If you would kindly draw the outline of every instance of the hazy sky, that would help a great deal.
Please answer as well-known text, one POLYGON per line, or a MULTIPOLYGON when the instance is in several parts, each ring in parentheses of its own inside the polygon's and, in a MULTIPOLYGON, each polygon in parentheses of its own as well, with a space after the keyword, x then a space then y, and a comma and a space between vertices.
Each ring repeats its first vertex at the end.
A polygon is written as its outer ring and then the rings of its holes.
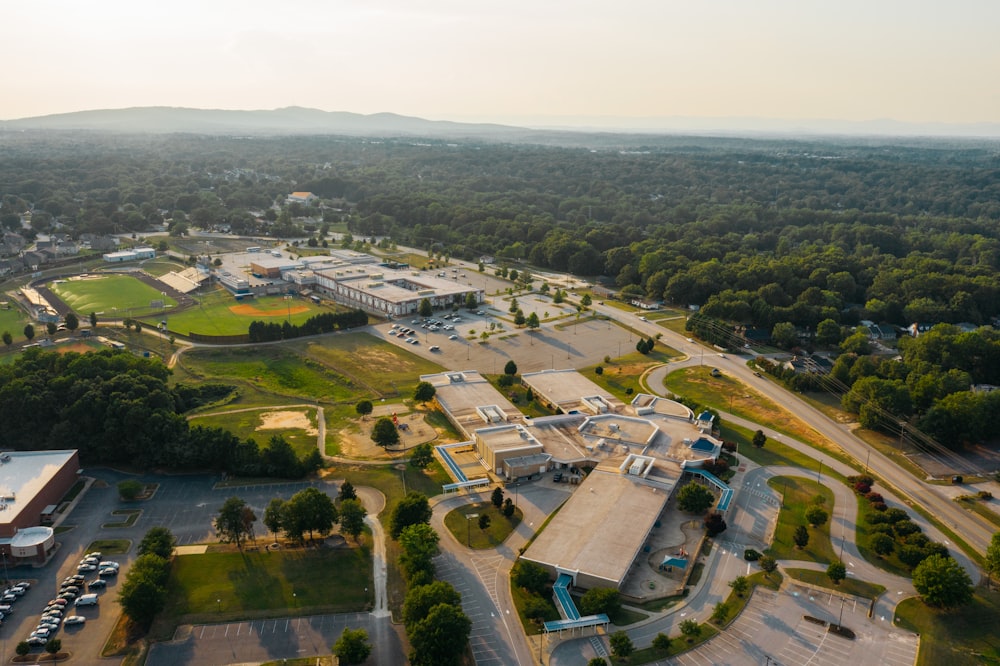
POLYGON ((10 0, 0 11, 3 76, 0 119, 91 109, 157 105, 239 109, 267 109, 293 105, 366 113, 387 111, 430 118, 507 121, 548 116, 668 117, 672 116, 863 120, 886 118, 914 122, 1000 122, 1000 0, 504 0, 132 0, 10 0))

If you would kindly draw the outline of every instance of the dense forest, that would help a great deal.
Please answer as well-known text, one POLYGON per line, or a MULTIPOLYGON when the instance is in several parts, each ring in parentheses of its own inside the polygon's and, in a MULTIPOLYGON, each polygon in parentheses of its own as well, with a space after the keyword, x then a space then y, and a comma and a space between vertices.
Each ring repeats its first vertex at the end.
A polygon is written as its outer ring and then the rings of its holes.
POLYGON ((111 350, 84 354, 47 352, 36 348, 27 350, 14 363, 0 367, 0 442, 14 450, 78 449, 84 464, 124 465, 138 469, 165 468, 180 470, 217 470, 242 475, 265 475, 297 479, 320 466, 319 454, 301 462, 289 444, 278 436, 261 449, 253 439, 241 440, 221 428, 189 427, 183 412, 226 398, 234 387, 209 383, 196 386, 166 384, 170 372, 161 362, 111 350))
MULTIPOLYGON (((962 324, 965 332, 1000 317, 1000 143, 980 141, 841 139, 758 139, 595 135, 576 146, 345 137, 128 136, 106 133, 0 133, 0 226, 19 231, 23 213, 31 211, 28 235, 57 229, 74 233, 144 232, 165 222, 173 234, 223 225, 235 233, 314 238, 335 223, 357 235, 388 237, 395 242, 470 260, 489 255, 503 265, 567 271, 592 278, 624 294, 700 308, 699 318, 719 331, 760 330, 792 349, 802 340, 851 354, 837 369, 848 408, 860 410, 857 395, 878 396, 894 418, 917 419, 937 435, 956 443, 988 437, 994 426, 958 427, 954 415, 991 397, 949 397, 970 392, 968 383, 1000 384, 996 363, 913 362, 903 341, 903 361, 894 366, 860 360, 869 353, 850 330, 862 320, 892 326, 962 324), (321 197, 315 205, 285 204, 287 193, 308 190, 321 197), (946 418, 930 409, 939 403, 963 403, 946 418), (889 399, 888 382, 902 382, 907 391, 889 399)), ((994 341, 984 333, 980 347, 992 349, 994 341)), ((698 335, 711 340, 710 326, 698 335)))

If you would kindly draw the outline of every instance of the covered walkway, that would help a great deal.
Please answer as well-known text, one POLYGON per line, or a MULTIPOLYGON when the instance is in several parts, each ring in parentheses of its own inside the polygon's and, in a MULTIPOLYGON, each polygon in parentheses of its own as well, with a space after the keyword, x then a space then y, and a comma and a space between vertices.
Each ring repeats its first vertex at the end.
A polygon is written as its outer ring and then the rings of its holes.
POLYGON ((721 496, 716 508, 718 511, 723 512, 727 510, 733 498, 734 492, 727 484, 712 474, 704 470, 696 468, 685 468, 686 472, 701 476, 721 490, 721 496))
POLYGON ((569 592, 569 586, 573 580, 570 575, 562 573, 558 577, 553 589, 558 607, 566 619, 554 621, 544 622, 544 628, 546 632, 559 631, 601 625, 607 626, 611 622, 606 614, 600 614, 581 617, 579 612, 569 592))

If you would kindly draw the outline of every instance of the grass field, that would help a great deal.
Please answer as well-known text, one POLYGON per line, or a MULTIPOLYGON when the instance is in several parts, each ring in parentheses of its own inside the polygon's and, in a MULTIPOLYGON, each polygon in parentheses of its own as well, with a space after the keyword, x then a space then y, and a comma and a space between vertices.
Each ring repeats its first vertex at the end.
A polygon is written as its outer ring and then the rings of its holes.
POLYGON ((627 404, 634 398, 635 394, 646 391, 639 379, 650 367, 665 363, 681 354, 676 351, 659 343, 650 354, 644 355, 634 351, 618 358, 614 358, 608 363, 600 364, 603 369, 601 374, 597 374, 596 366, 578 370, 581 374, 607 390, 627 404))
POLYGON ((393 395, 410 398, 422 374, 430 374, 442 371, 442 366, 366 333, 355 332, 317 338, 288 345, 309 359, 325 367, 349 377, 370 390, 373 396, 388 397, 393 395))
POLYGON ((129 316, 137 318, 148 315, 152 312, 150 305, 150 301, 162 301, 171 308, 177 305, 176 301, 133 277, 126 275, 104 275, 96 278, 73 280, 63 280, 51 283, 50 288, 75 311, 84 319, 92 312, 103 313, 104 318, 113 318, 129 316))
POLYGON ((298 398, 309 402, 320 401, 325 402, 356 401, 367 393, 364 388, 347 377, 332 370, 315 361, 305 359, 286 347, 268 346, 250 348, 196 349, 183 354, 180 362, 190 374, 201 379, 227 380, 247 384, 267 393, 298 398))
POLYGON ((824 500, 819 504, 831 517, 834 512, 834 499, 832 491, 815 481, 799 477, 780 476, 769 479, 767 483, 773 489, 782 494, 783 500, 772 544, 765 552, 780 560, 802 560, 829 564, 837 560, 836 553, 831 543, 830 534, 831 520, 816 528, 809 526, 805 518, 806 510, 812 506, 815 497, 820 497, 824 500), (807 545, 801 549, 796 547, 793 540, 794 530, 801 525, 806 526, 810 537, 807 545))
POLYGON ((146 272, 156 277, 160 277, 171 272, 179 272, 189 267, 182 262, 174 260, 166 256, 147 261, 142 264, 142 269, 146 272))
POLYGON ((837 585, 833 584, 825 572, 805 569, 787 568, 783 571, 791 578, 838 592, 842 594, 869 599, 873 599, 885 592, 886 587, 849 577, 837 585))
POLYGON ((920 648, 916 666, 934 666, 942 663, 951 666, 969 666, 987 664, 1000 665, 1000 634, 995 630, 1000 624, 1000 592, 978 588, 971 604, 954 609, 935 609, 927 606, 917 598, 906 599, 897 606, 896 613, 897 625, 920 634, 920 648))
POLYGON ((369 600, 364 589, 372 587, 372 568, 370 550, 363 546, 358 548, 329 548, 268 551, 208 553, 175 557, 169 582, 167 606, 156 623, 173 627, 182 621, 204 621, 210 619, 264 617, 270 615, 300 615, 364 610, 369 600))
MULTIPOLYGON (((24 328, 29 321, 22 310, 12 305, 10 309, 0 309, 0 334, 4 331, 10 331, 14 343, 25 340, 23 332, 24 328)), ((44 332, 44 326, 36 326, 36 338, 39 334, 44 332)))
POLYGON ((268 296, 237 301, 227 290, 221 288, 199 297, 199 305, 170 316, 167 320, 169 329, 183 335, 192 332, 207 335, 234 335, 247 334, 250 322, 257 320, 282 324, 287 320, 294 324, 301 324, 316 314, 333 311, 331 307, 314 304, 309 299, 298 297, 287 300, 280 296, 268 296))
POLYGON ((522 515, 518 508, 511 518, 507 518, 488 501, 466 505, 450 512, 445 516, 445 525, 456 539, 467 544, 472 549, 494 549, 505 540, 521 521, 522 515), (486 530, 479 529, 478 518, 466 518, 470 514, 489 515, 491 522, 486 530))
POLYGON ((243 440, 253 437, 261 447, 267 446, 272 436, 281 436, 290 444, 297 455, 302 458, 313 451, 317 447, 316 410, 309 408, 284 408, 279 406, 274 408, 247 410, 238 410, 193 416, 190 420, 191 425, 223 428, 243 440), (275 413, 296 413, 308 421, 308 430, 301 427, 263 427, 270 421, 268 415, 275 413))

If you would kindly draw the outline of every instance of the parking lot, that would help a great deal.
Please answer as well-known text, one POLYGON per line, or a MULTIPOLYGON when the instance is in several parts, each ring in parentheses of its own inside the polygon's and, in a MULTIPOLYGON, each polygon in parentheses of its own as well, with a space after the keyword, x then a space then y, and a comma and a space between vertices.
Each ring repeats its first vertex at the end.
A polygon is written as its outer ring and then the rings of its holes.
MULTIPOLYGON (((63 642, 63 650, 74 653, 74 664, 88 664, 101 662, 99 655, 118 615, 115 599, 118 585, 136 556, 135 548, 142 536, 153 526, 164 526, 172 531, 180 545, 199 543, 214 539, 213 519, 224 501, 233 494, 244 498, 260 516, 273 497, 287 499, 306 486, 326 484, 297 482, 237 487, 221 487, 220 477, 207 475, 138 477, 141 482, 159 484, 151 500, 125 504, 118 499, 116 484, 125 478, 138 478, 108 470, 85 470, 85 474, 98 479, 79 499, 75 508, 66 518, 56 539, 57 550, 48 563, 40 567, 9 567, 8 574, 12 581, 30 581, 31 589, 13 603, 13 612, 4 618, 0 631, 3 645, 10 644, 9 653, 34 630, 48 601, 56 598, 62 581, 75 573, 88 545, 99 539, 125 539, 131 542, 130 551, 123 555, 105 555, 102 559, 120 562, 121 575, 105 577, 107 588, 92 591, 98 595, 98 605, 84 607, 66 606, 71 609, 62 615, 77 614, 86 617, 86 624, 74 627, 61 627, 53 634, 63 642), (140 509, 142 513, 133 526, 121 528, 103 526, 121 521, 121 516, 112 516, 112 511, 128 507, 140 509)), ((87 581, 97 578, 97 571, 84 573, 87 581)))

